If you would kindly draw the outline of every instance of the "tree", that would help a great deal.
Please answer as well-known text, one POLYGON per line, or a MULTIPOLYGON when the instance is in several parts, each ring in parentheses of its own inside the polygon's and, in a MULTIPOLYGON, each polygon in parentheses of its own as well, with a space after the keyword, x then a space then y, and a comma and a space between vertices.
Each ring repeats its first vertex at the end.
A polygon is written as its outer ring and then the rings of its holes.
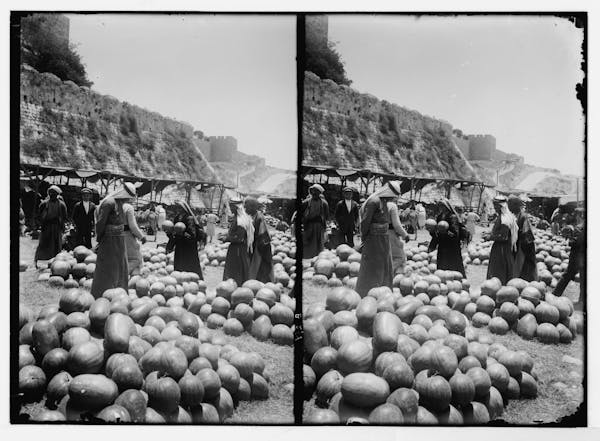
POLYGON ((327 45, 313 44, 309 44, 309 40, 307 40, 305 61, 306 63, 305 69, 314 73, 323 79, 329 79, 338 84, 349 85, 353 82, 347 78, 345 68, 340 55, 335 48, 335 44, 329 41, 327 45))
POLYGON ((90 87, 93 83, 88 79, 86 70, 80 56, 73 45, 61 39, 48 24, 50 14, 33 14, 21 19, 21 62, 29 65, 38 71, 52 73, 64 81, 70 80, 78 85, 90 87))

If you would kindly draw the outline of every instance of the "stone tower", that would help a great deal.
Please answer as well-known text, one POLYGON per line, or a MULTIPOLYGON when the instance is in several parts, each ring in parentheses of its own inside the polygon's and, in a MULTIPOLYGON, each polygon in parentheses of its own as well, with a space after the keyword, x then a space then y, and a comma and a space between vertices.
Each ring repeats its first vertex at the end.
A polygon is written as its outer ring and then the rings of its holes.
POLYGON ((328 17, 325 15, 306 15, 306 45, 314 47, 326 47, 328 42, 328 17))

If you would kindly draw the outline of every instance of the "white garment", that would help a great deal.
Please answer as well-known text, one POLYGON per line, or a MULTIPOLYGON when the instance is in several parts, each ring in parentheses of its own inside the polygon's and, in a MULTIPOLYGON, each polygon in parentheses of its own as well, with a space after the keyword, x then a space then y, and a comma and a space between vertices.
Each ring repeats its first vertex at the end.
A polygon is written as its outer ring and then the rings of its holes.
POLYGON ((89 201, 82 201, 82 202, 86 215, 89 211, 89 201))
POLYGON ((347 209, 348 213, 352 212, 351 211, 351 200, 345 200, 345 202, 347 209))

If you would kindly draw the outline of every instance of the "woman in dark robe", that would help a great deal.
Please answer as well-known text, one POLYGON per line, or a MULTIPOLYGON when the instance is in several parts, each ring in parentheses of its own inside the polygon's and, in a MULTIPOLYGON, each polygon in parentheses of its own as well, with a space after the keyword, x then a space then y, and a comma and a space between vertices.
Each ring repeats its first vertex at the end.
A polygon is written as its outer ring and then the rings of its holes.
POLYGON ((65 204, 59 196, 63 192, 55 185, 51 185, 47 191, 48 197, 40 204, 39 209, 41 225, 41 230, 39 238, 39 242, 34 259, 34 266, 37 267, 37 260, 48 260, 53 258, 62 250, 62 238, 65 222, 67 218, 67 209, 65 204))
POLYGON ((309 189, 310 197, 304 200, 302 204, 303 235, 303 259, 309 259, 318 255, 324 248, 326 224, 329 214, 329 206, 322 194, 324 190, 322 186, 318 184, 313 184, 309 189))
POLYGON ((537 270, 536 261, 535 238, 533 234, 532 228, 527 215, 523 207, 523 202, 519 197, 511 196, 507 203, 509 210, 513 213, 516 218, 518 229, 518 237, 516 245, 517 249, 515 255, 515 259, 513 271, 514 278, 520 278, 529 282, 536 281, 538 277, 537 270))
POLYGON ((448 200, 444 199, 440 204, 441 213, 437 216, 437 222, 445 221, 449 226, 447 230, 436 228, 431 232, 432 239, 429 245, 429 253, 437 248, 437 269, 444 270, 459 271, 465 278, 466 275, 461 252, 461 243, 468 239, 468 233, 464 225, 460 222, 457 214, 448 200))
POLYGON ((390 181, 374 193, 365 201, 360 210, 361 251, 362 255, 360 268, 357 281, 356 291, 364 298, 371 288, 385 286, 392 288, 393 276, 393 270, 392 257, 388 233, 390 217, 386 203, 395 200, 400 196, 400 184, 395 181, 390 181))
POLYGON ((272 256, 271 239, 265 219, 261 211, 259 211, 259 205, 258 200, 252 197, 247 197, 244 204, 246 213, 253 219, 254 235, 253 249, 249 271, 249 279, 254 279, 265 283, 270 282, 274 282, 274 278, 272 256))
POLYGON ((516 244, 518 237, 518 228, 515 217, 508 208, 506 198, 502 196, 498 196, 494 198, 494 205, 497 215, 494 224, 490 233, 483 238, 486 240, 491 240, 494 242, 491 249, 487 274, 487 279, 497 277, 504 286, 513 277, 514 271, 514 253, 517 251, 516 244))
POLYGON ((127 253, 125 241, 125 232, 126 216, 123 205, 133 200, 136 194, 136 190, 132 183, 125 183, 123 187, 104 198, 97 209, 96 230, 96 236, 98 243, 96 265, 91 290, 92 295, 96 298, 101 297, 106 290, 120 287, 127 290, 128 286, 128 268, 127 253))
POLYGON ((174 223, 182 222, 186 227, 184 232, 180 233, 172 231, 167 234, 169 238, 166 249, 168 253, 174 250, 174 270, 179 271, 192 272, 198 274, 201 280, 203 279, 198 250, 198 244, 204 245, 207 237, 191 208, 185 201, 178 201, 179 211, 178 215, 174 218, 174 223))
POLYGON ((239 287, 249 278, 250 256, 253 249, 254 235, 254 229, 252 219, 246 214, 241 200, 235 199, 231 199, 230 204, 233 218, 227 235, 223 241, 229 242, 224 269, 223 280, 234 279, 239 287))

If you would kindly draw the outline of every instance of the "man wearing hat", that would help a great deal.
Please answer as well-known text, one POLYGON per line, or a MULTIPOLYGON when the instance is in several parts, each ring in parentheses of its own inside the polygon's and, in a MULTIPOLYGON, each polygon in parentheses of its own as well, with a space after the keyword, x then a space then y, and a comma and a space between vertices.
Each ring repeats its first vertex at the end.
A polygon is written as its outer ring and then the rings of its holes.
POLYGON ((62 249, 62 235, 67 217, 67 207, 63 201, 59 196, 62 192, 58 186, 52 184, 47 191, 47 198, 41 202, 39 208, 41 228, 38 247, 35 254, 34 261, 36 268, 38 260, 49 260, 56 256, 62 249))
POLYGON ((304 200, 302 204, 303 236, 303 258, 308 259, 318 255, 324 248, 326 223, 329 216, 329 205, 323 196, 324 190, 322 186, 318 184, 313 184, 309 189, 310 197, 304 200))
POLYGON ((343 190, 343 199, 337 203, 335 211, 335 218, 340 234, 340 241, 354 247, 354 233, 356 230, 358 223, 358 204, 352 199, 353 191, 350 187, 345 187, 343 190))
POLYGON ((82 188, 81 193, 81 201, 74 205, 72 217, 76 230, 76 245, 85 245, 88 249, 92 247, 91 241, 92 233, 94 226, 94 215, 96 207, 92 201, 91 203, 92 191, 88 188, 82 188))

